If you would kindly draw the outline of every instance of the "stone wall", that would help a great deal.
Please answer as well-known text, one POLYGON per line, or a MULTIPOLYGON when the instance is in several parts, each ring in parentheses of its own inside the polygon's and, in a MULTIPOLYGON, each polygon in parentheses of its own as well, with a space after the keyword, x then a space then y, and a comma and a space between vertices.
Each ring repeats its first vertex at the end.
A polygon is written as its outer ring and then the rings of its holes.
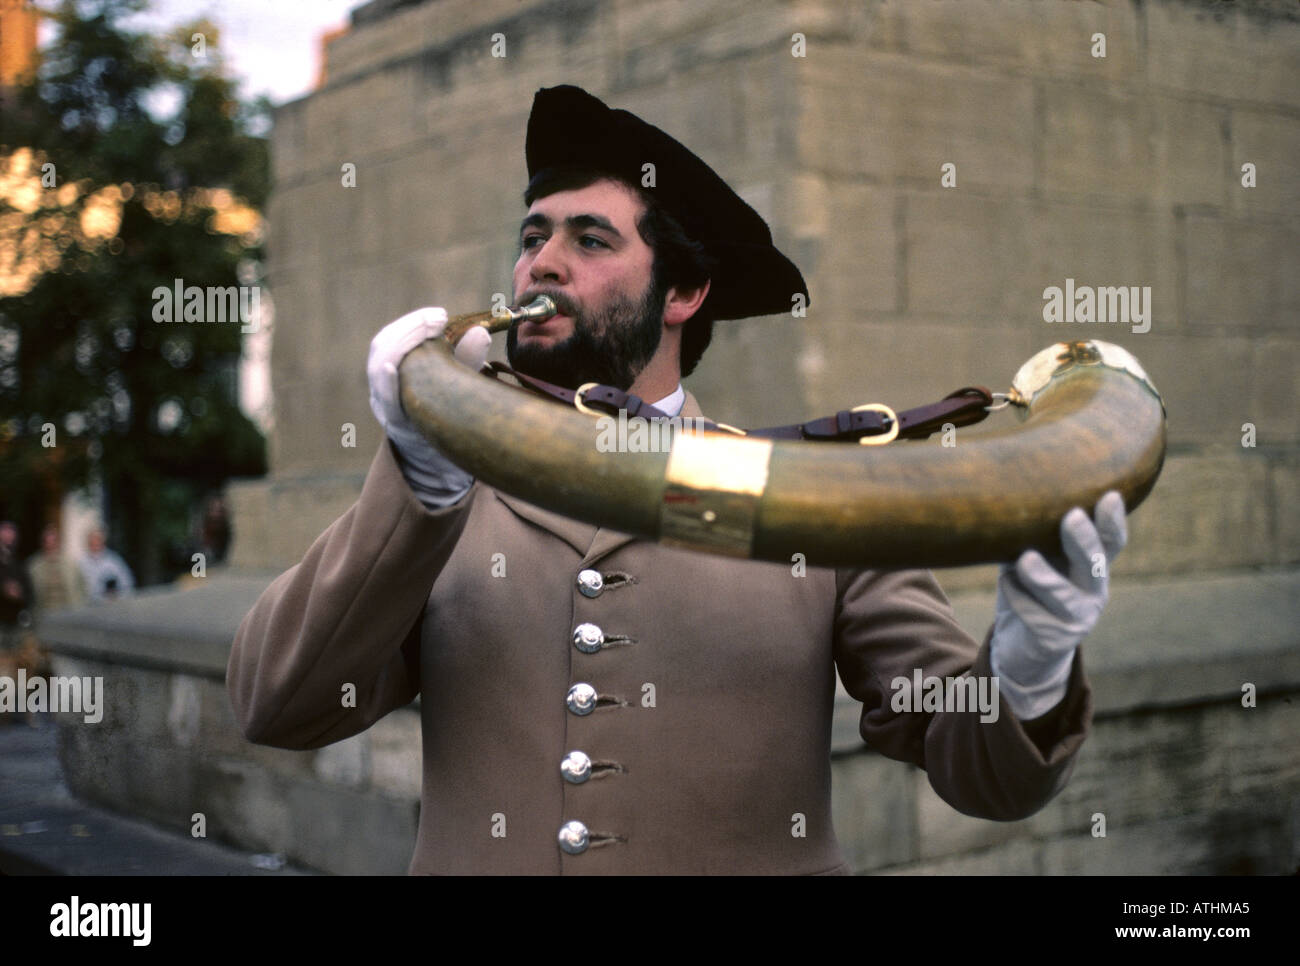
MULTIPOLYGON (((1020 874, 1283 874, 1300 868, 1300 779, 1294 737, 1300 730, 1300 654, 1294 645, 1300 614, 1294 571, 1283 569, 1246 576, 1138 579, 1116 588, 1107 619, 1084 645, 1084 660, 1094 692, 1097 719, 1068 786, 1039 813, 1021 822, 999 823, 962 816, 937 797, 923 772, 865 749, 858 735, 859 704, 840 692, 832 732, 833 820, 845 856, 858 872, 1020 874), (1257 691, 1255 707, 1241 700, 1245 681, 1257 691), (1105 817, 1105 835, 1096 835, 1098 814, 1105 817)), ((42 633, 58 655, 54 674, 104 676, 104 720, 88 725, 77 714, 60 715, 60 757, 73 795, 188 835, 196 812, 204 815, 209 837, 252 851, 282 853, 295 864, 341 874, 402 874, 410 862, 418 823, 421 768, 419 715, 413 706, 395 711, 358 736, 315 751, 287 751, 249 744, 235 725, 223 681, 229 641, 265 582, 216 572, 204 585, 179 593, 154 592, 108 607, 90 607, 51 618, 42 633)), ((982 637, 993 610, 990 593, 955 597, 957 618, 972 636, 982 637)))
POLYGON ((420 770, 419 712, 412 706, 391 713, 361 735, 314 751, 290 751, 249 744, 235 724, 225 684, 226 659, 237 625, 265 586, 263 580, 229 576, 218 571, 193 590, 148 592, 108 607, 91 607, 50 617, 41 634, 56 655, 53 674, 104 677, 103 721, 88 725, 76 714, 60 714, 59 754, 70 791, 77 797, 187 835, 193 831, 195 814, 203 815, 207 837, 257 852, 285 854, 292 862, 320 870, 351 874, 402 874, 410 861, 418 822, 420 770))
MULTIPOLYGON (((379 431, 368 409, 363 365, 369 339, 384 323, 421 304, 477 309, 508 288, 524 176, 522 131, 535 89, 573 80, 663 126, 711 162, 772 224, 777 243, 802 266, 813 294, 809 315, 723 323, 691 386, 708 412, 735 424, 782 422, 874 398, 911 406, 971 381, 1004 387, 1021 361, 1055 339, 1097 336, 1122 344, 1140 358, 1168 403, 1171 455, 1161 483, 1135 521, 1119 573, 1187 572, 1300 561, 1300 524, 1294 512, 1300 454, 1297 246, 1300 185, 1293 162, 1300 140, 1300 25, 1285 4, 1221 5, 1175 0, 1085 4, 1059 0, 742 3, 439 0, 420 4, 372 3, 358 11, 358 25, 331 44, 329 83, 276 114, 269 280, 278 310, 273 359, 277 427, 271 449, 272 479, 234 487, 240 525, 237 565, 287 567, 357 492, 379 431), (1070 278, 1081 284, 1151 286, 1152 328, 1044 323, 1042 290, 1070 278), (356 188, 342 187, 341 165, 356 164, 356 188), (1257 188, 1242 187, 1243 164, 1256 165, 1257 188), (1240 445, 1245 422, 1255 424, 1258 446, 1240 445), (944 163, 955 164, 956 187, 940 186, 944 163), (341 446, 344 423, 356 426, 356 447, 341 446), (505 36, 506 57, 490 55, 493 34, 505 36), (796 31, 806 38, 806 57, 791 55, 796 31), (1093 57, 1097 34, 1105 34, 1106 57, 1093 57)), ((989 570, 943 573, 945 587, 988 586, 989 570)))

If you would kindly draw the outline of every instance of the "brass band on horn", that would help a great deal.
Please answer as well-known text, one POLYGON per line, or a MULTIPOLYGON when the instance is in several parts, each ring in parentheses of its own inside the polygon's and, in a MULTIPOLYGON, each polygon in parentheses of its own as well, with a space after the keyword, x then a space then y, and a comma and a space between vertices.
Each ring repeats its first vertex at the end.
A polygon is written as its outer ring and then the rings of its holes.
POLYGON ((452 360, 453 345, 475 324, 497 332, 520 318, 544 319, 556 311, 548 298, 518 310, 476 313, 450 319, 444 336, 410 352, 400 367, 404 407, 421 432, 461 467, 491 486, 563 515, 645 538, 703 551, 788 563, 797 552, 813 566, 942 567, 1009 561, 1028 548, 1060 554, 1059 521, 1075 505, 1089 510, 1107 489, 1119 490, 1130 513, 1150 493, 1164 462, 1166 435, 1164 402, 1136 359, 1120 346, 1095 340, 1058 343, 1036 354, 1019 369, 1006 396, 1019 419, 996 432, 973 435, 953 447, 912 440, 874 446, 748 439, 723 432, 675 433, 669 453, 603 453, 595 446, 592 417, 483 377, 452 360))

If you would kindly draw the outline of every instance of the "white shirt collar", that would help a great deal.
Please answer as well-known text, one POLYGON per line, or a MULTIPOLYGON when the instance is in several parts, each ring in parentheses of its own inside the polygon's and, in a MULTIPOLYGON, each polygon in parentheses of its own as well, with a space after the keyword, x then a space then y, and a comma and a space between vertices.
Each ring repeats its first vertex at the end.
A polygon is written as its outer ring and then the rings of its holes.
POLYGON ((671 417, 677 416, 683 407, 685 398, 685 391, 679 381, 676 390, 667 396, 650 404, 656 409, 671 417))

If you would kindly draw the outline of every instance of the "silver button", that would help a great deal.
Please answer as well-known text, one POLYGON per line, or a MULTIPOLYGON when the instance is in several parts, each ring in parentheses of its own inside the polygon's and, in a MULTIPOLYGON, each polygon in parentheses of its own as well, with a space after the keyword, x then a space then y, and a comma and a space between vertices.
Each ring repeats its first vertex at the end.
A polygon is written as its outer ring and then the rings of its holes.
POLYGON ((604 584, 603 578, 600 572, 590 569, 584 569, 578 575, 577 580, 580 593, 589 598, 598 597, 602 592, 604 584))
POLYGON ((601 649, 605 640, 603 632, 599 626, 589 623, 583 623, 576 627, 573 634, 573 640, 576 647, 584 653, 595 653, 601 649))
POLYGON ((566 705, 572 713, 582 716, 592 712, 596 704, 597 692, 589 683, 579 683, 571 687, 566 696, 566 705))
POLYGON ((592 765, 590 758, 584 752, 575 750, 568 753, 562 761, 560 767, 561 773, 565 780, 573 784, 580 784, 586 782, 590 777, 592 765))
POLYGON ((570 821, 561 827, 558 837, 560 847, 566 854, 577 855, 583 853, 589 847, 589 830, 581 821, 570 821))

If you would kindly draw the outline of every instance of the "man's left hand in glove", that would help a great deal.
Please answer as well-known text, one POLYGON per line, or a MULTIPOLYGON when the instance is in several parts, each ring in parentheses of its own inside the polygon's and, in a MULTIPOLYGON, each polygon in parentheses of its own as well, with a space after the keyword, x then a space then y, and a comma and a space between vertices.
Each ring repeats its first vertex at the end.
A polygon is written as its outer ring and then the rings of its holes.
POLYGON ((998 680, 999 692, 1019 721, 1030 721, 1047 713, 1064 699, 1077 646, 1094 627, 1108 599, 1108 582, 1111 563, 1127 541, 1126 514, 1122 496, 1116 491, 1108 491, 1095 505, 1095 524, 1079 506, 1072 509, 1063 517, 1060 528, 1064 557, 1050 562, 1036 550, 1025 551, 1013 565, 1003 565, 999 576, 994 633, 991 642, 991 667, 998 680))

